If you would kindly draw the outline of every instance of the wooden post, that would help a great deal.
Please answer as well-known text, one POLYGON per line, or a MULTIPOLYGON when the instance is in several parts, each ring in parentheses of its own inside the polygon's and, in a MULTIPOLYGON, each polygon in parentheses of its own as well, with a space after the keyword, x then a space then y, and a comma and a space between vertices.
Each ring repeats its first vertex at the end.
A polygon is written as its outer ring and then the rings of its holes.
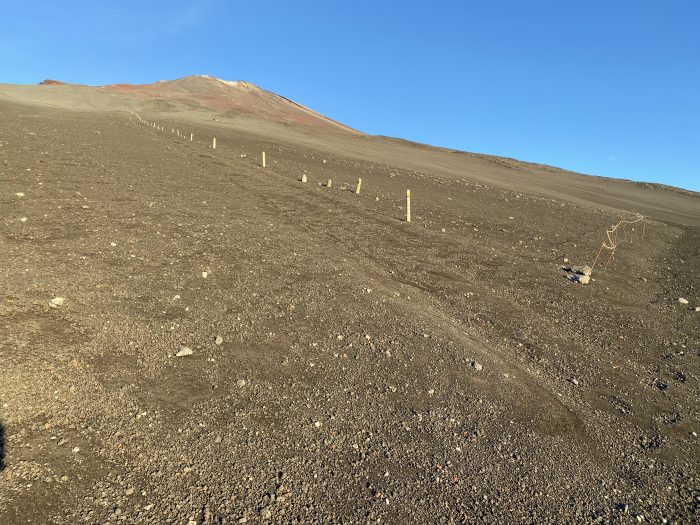
POLYGON ((361 190, 362 180, 361 178, 358 178, 358 181, 356 185, 355 194, 359 194, 361 190))
POLYGON ((216 149, 216 139, 214 136, 212 144, 212 149, 216 149))
POLYGON ((306 174, 302 174, 301 182, 304 183, 308 182, 307 181, 307 176, 306 174))
POLYGON ((266 167, 266 155, 264 151, 262 153, 262 167, 266 167))
POLYGON ((193 133, 191 133, 190 136, 190 141, 193 141, 193 133))
POLYGON ((330 178, 327 180, 326 187, 331 188, 332 186, 332 179, 330 178))
POLYGON ((406 222, 410 223, 411 221, 411 198, 410 189, 406 191, 406 222))

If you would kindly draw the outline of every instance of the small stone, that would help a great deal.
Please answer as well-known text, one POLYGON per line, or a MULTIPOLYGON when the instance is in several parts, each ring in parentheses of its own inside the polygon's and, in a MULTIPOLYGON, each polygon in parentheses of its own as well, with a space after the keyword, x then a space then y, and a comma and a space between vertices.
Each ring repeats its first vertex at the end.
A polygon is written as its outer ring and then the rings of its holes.
POLYGON ((472 361, 471 364, 471 365, 476 371, 480 371, 483 370, 483 365, 476 361, 472 361))
POLYGON ((203 276, 201 277, 206 279, 208 275, 208 272, 204 271, 201 275, 203 276))
POLYGON ((246 386, 246 381, 242 379, 241 379, 236 382, 238 383, 236 383, 239 388, 242 388, 246 386))
POLYGON ((50 302, 50 307, 55 308, 63 305, 65 299, 61 297, 54 297, 50 302))
POLYGON ((220 336, 216 336, 215 340, 215 344, 218 346, 222 345, 224 341, 222 337, 220 336))
POLYGON ((566 266, 564 271, 569 271, 579 275, 590 276, 592 275, 592 268, 587 265, 582 266, 566 266))
POLYGON ((700 306, 696 306, 694 309, 695 312, 700 312, 700 306))
POLYGON ((188 347, 183 347, 176 353, 176 357, 180 357, 192 355, 194 353, 193 350, 188 347))
POLYGON ((577 379, 573 378, 569 381, 571 381, 571 383, 577 386, 579 385, 579 381, 577 379))
POLYGON ((316 421, 315 423, 314 421, 314 426, 317 428, 321 428, 322 424, 322 422, 320 421, 316 421))
POLYGON ((272 517, 272 513, 269 508, 263 508, 261 512, 261 517, 264 519, 269 519, 272 517))
POLYGON ((89 206, 85 205, 82 205, 81 208, 87 210, 85 209, 89 209, 89 206))
POLYGON ((221 443, 222 439, 222 437, 221 436, 217 436, 215 439, 215 443, 221 443))
POLYGON ((154 508, 154 504, 149 504, 143 507, 145 511, 149 511, 153 509, 154 508))
POLYGON ((125 492, 126 495, 128 496, 132 495, 135 491, 135 488, 133 487, 129 487, 125 492))
POLYGON ((16 196, 20 198, 25 196, 26 195, 22 192, 19 192, 15 193, 15 197, 16 196))
POLYGON ((573 282, 578 282, 579 284, 586 285, 590 282, 591 279, 589 275, 575 273, 567 275, 569 276, 566 277, 573 282))
POLYGON ((115 247, 118 245, 114 242, 111 242, 110 245, 111 247, 115 247))
POLYGON ((684 305, 688 304, 688 300, 682 297, 681 296, 678 300, 679 303, 684 305))
POLYGON ((74 447, 72 450, 73 453, 78 453, 80 452, 80 448, 78 447, 74 447))
POLYGON ((27 220, 27 217, 22 217, 21 219, 20 217, 20 222, 27 222, 28 218, 27 220))
POLYGON ((69 480, 69 477, 67 475, 63 475, 60 479, 61 479, 61 481, 65 482, 69 480))

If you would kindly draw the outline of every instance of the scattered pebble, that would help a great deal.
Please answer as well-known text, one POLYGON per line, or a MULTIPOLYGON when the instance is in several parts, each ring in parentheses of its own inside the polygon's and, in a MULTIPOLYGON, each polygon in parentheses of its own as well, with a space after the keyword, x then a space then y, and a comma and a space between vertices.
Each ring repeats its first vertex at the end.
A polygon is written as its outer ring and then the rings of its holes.
POLYGON ((684 305, 688 304, 688 300, 682 297, 681 296, 678 300, 679 303, 684 305))
POLYGON ((218 345, 222 345, 223 343, 224 342, 222 337, 220 336, 216 336, 215 340, 215 344, 218 345))
POLYGON ((242 379, 241 379, 236 382, 238 383, 236 383, 239 388, 243 388, 246 384, 246 381, 242 379))
POLYGON ((316 421, 315 420, 314 425, 316 428, 320 428, 322 426, 322 422, 320 421, 316 421))
POLYGON ((194 353, 193 350, 188 347, 181 347, 181 349, 176 353, 176 357, 180 357, 192 355, 194 353))
POLYGON ((472 361, 471 364, 471 365, 476 371, 480 371, 483 370, 483 365, 476 361, 472 361))
POLYGON ((206 279, 208 275, 208 272, 204 271, 201 275, 203 276, 201 277, 206 279))
POLYGON ((579 284, 586 285, 590 282, 591 279, 589 275, 574 273, 567 275, 568 279, 573 282, 578 282, 579 284))
POLYGON ((28 220, 27 217, 22 217, 21 219, 20 217, 20 222, 26 222, 28 220))
MULTIPOLYGON (((574 274, 586 276, 592 276, 592 268, 587 265, 583 266, 565 266, 563 269, 568 272, 572 272, 574 274)), ((565 262, 567 261, 565 258, 565 262)))
POLYGON ((26 195, 22 192, 19 192, 15 193, 15 197, 16 196, 20 198, 25 196, 26 195))
POLYGON ((56 297, 50 300, 50 306, 53 308, 59 307, 63 305, 65 300, 63 297, 56 297))

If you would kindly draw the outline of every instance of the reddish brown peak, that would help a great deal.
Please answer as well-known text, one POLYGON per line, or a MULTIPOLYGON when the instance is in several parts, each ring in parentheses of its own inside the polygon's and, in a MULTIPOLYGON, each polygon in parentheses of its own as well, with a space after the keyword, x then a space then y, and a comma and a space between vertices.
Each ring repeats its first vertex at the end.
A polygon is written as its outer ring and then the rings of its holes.
POLYGON ((63 85, 66 83, 56 80, 50 79, 46 79, 41 82, 40 81, 40 85, 63 85))

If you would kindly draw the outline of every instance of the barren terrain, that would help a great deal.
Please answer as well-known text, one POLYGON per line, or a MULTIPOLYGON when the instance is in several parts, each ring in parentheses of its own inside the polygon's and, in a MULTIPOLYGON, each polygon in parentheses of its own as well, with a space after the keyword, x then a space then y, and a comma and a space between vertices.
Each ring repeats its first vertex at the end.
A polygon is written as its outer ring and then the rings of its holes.
POLYGON ((158 107, 120 92, 91 94, 74 86, 0 87, 0 523, 180 523, 691 523, 698 520, 700 402, 700 197, 682 190, 595 178, 513 160, 443 150, 328 126, 179 106, 158 107), (600 259, 587 286, 569 281, 562 266, 591 264, 611 225, 638 212, 648 217, 644 226, 626 228, 612 262, 600 259), (411 189, 413 222, 405 223, 405 189, 411 189), (144 119, 165 126, 161 132, 126 112, 133 107, 144 119), (361 176, 362 192, 352 191, 361 176))

